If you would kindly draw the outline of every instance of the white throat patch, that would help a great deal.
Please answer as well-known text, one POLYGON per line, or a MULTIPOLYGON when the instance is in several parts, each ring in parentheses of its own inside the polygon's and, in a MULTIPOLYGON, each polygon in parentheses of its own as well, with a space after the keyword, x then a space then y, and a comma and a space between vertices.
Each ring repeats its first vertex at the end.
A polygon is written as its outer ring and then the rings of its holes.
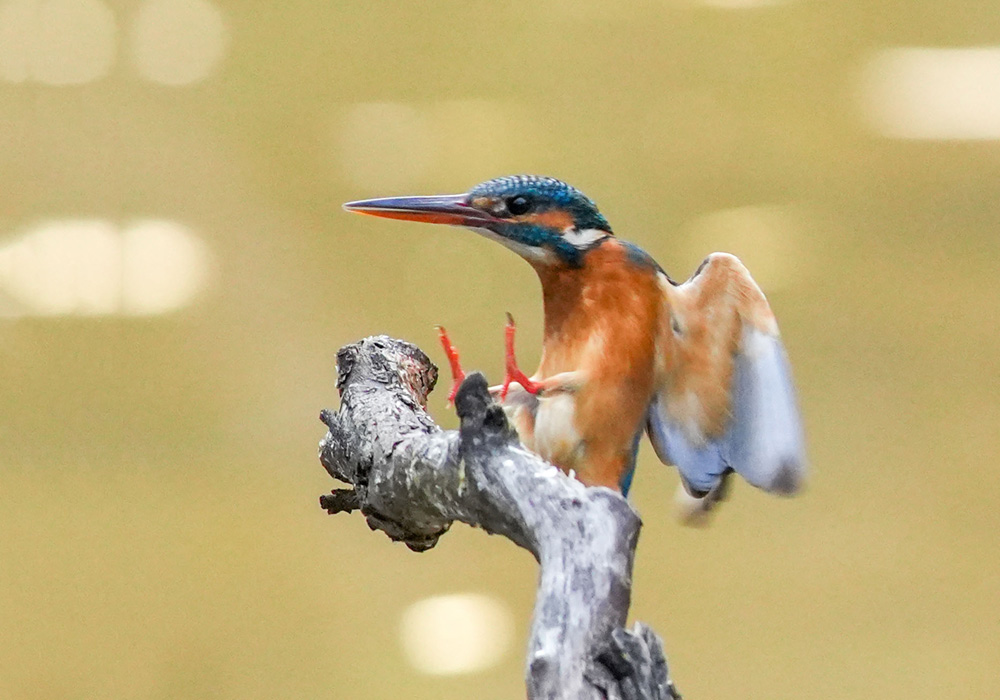
POLYGON ((529 246, 509 239, 485 228, 475 227, 464 227, 486 238, 497 242, 513 251, 529 262, 546 263, 546 264, 554 262, 556 258, 553 252, 545 248, 529 246))

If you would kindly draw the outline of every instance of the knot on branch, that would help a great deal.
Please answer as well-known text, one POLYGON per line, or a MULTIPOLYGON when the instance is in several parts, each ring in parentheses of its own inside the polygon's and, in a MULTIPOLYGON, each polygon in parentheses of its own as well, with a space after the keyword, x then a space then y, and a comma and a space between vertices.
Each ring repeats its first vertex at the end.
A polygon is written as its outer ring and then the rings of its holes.
POLYGON ((425 409, 428 396, 436 384, 438 377, 438 369, 425 353, 413 344, 382 335, 368 337, 340 349, 337 354, 337 387, 343 396, 346 385, 355 382, 374 382, 387 389, 397 391, 399 398, 408 404, 415 404, 425 409), (359 375, 353 374, 357 368, 359 375))

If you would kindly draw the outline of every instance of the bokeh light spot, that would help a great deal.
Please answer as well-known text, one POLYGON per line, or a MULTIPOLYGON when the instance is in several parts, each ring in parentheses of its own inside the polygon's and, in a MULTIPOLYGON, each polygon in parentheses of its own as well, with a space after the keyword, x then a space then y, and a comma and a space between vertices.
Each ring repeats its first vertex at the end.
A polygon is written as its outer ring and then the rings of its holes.
POLYGON ((34 38, 34 2, 22 0, 11 0, 0 5, 0 76, 6 81, 16 83, 24 82, 30 77, 32 53, 34 38))
POLYGON ((23 82, 30 79, 56 86, 85 84, 99 79, 108 74, 115 60, 117 28, 114 13, 102 0, 9 0, 0 7, 0 77, 11 82, 23 82))
POLYGON ((130 47, 137 71, 148 80, 166 85, 179 86, 199 82, 210 76, 217 68, 225 54, 228 43, 228 32, 225 18, 216 6, 206 0, 146 0, 140 7, 132 23, 130 31, 130 47))
POLYGON ((202 240, 184 226, 172 221, 144 220, 135 223, 123 232, 122 312, 133 315, 148 315, 164 313, 188 305, 205 285, 208 275, 208 252, 202 240))
POLYGON ((479 672, 498 664, 509 646, 513 635, 512 613, 495 598, 479 594, 453 594, 427 598, 413 604, 404 612, 400 633, 404 651, 411 665, 418 670, 429 675, 452 675, 479 672))
POLYGON ((109 221, 96 220, 52 221, 43 223, 12 244, 0 250, 0 278, 5 289, 39 315, 63 315, 70 314, 91 315, 111 313, 117 309, 120 295, 121 253, 116 229, 109 221))
POLYGON ((880 51, 871 57, 863 70, 860 88, 861 107, 868 122, 876 132, 893 138, 951 140, 1000 140, 1000 47, 956 49, 930 48, 899 48, 880 51))
POLYGON ((173 222, 149 220, 138 222, 124 229, 105 219, 67 219, 47 221, 31 228, 0 249, 0 292, 10 296, 15 304, 10 310, 5 305, 3 313, 13 316, 27 315, 46 316, 76 315, 91 316, 119 314, 148 315, 164 313, 188 305, 203 287, 207 279, 208 255, 203 242, 185 227, 173 222))

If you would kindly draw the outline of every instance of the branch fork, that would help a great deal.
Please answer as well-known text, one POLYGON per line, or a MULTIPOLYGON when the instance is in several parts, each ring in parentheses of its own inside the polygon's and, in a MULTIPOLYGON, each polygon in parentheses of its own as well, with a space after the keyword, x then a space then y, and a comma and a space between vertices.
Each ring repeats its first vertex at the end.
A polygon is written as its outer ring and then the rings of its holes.
POLYGON ((679 698, 670 681, 660 639, 640 622, 631 630, 624 629, 630 602, 632 564, 642 521, 623 496, 606 488, 587 488, 521 446, 501 407, 490 397, 486 380, 479 372, 468 375, 454 398, 461 425, 458 431, 442 431, 426 413, 426 400, 437 379, 437 368, 416 345, 378 335, 344 347, 337 355, 341 408, 320 414, 329 431, 320 443, 320 460, 331 476, 351 486, 321 497, 321 504, 330 514, 360 510, 371 527, 419 552, 432 548, 455 520, 505 537, 533 554, 541 568, 526 669, 529 699, 660 700, 679 698))

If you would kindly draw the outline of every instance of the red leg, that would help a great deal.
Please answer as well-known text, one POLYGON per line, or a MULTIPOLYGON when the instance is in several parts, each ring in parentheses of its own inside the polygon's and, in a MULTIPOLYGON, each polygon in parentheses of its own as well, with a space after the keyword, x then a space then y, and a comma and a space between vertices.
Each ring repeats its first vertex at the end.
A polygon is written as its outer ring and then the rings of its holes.
POLYGON ((529 379, 519 368, 516 361, 514 347, 514 342, 516 327, 512 315, 507 312, 507 323, 505 329, 505 376, 500 395, 501 402, 506 398, 511 382, 517 382, 527 391, 532 394, 538 394, 541 389, 541 385, 529 379))
POLYGON ((445 328, 441 326, 437 326, 440 341, 450 365, 451 372, 453 379, 452 387, 447 397, 448 403, 453 403, 458 390, 465 378, 465 374, 461 367, 458 352, 452 344, 445 328))

